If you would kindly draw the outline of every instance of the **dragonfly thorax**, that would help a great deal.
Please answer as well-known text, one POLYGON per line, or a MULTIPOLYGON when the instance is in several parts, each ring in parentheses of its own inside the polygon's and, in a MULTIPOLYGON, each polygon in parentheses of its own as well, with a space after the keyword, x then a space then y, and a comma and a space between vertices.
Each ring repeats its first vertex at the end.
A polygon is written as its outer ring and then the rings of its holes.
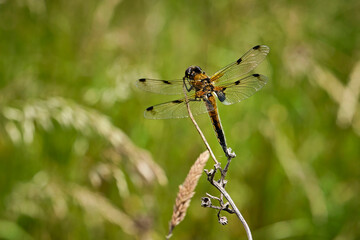
POLYGON ((210 93, 211 94, 212 93, 214 89, 213 85, 209 84, 205 84, 202 90, 205 94, 209 94, 210 93))

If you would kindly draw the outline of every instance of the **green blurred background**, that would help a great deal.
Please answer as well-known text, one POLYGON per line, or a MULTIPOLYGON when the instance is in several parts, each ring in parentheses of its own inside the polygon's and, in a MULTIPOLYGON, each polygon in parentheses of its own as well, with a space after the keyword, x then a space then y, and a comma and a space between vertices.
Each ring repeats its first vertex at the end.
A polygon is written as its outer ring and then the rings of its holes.
MULTIPOLYGON (((219 107, 228 144, 237 154, 230 168, 227 189, 248 222, 255 239, 360 239, 360 106, 359 102, 360 82, 360 2, 354 0, 306 1, 170 1, 90 0, 86 1, 34 0, 0 0, 0 239, 165 239, 177 191, 193 162, 205 148, 189 119, 169 120, 145 120, 142 111, 150 105, 177 98, 141 92, 134 87, 134 82, 141 77, 171 79, 183 77, 185 69, 191 65, 199 65, 209 74, 235 60, 256 44, 267 44, 272 50, 256 72, 269 76, 269 83, 250 99, 235 105, 219 107)), ((203 176, 200 181, 185 220, 175 229, 173 239, 246 239, 244 229, 236 217, 231 215, 227 227, 218 224, 215 210, 200 208, 200 199, 207 192, 217 194, 203 176)), ((204 114, 197 119, 216 155, 224 164, 226 160, 217 141, 208 117, 204 114)), ((206 168, 211 168, 213 163, 209 161, 206 168)))

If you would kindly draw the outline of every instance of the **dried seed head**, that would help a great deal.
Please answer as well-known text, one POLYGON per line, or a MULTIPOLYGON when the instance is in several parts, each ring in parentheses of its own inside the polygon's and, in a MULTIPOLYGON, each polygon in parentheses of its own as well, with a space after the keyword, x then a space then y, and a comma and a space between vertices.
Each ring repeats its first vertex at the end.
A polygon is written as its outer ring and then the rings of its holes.
POLYGON ((204 207, 210 207, 212 205, 211 200, 209 197, 202 197, 201 206, 204 207))
POLYGON ((224 216, 223 216, 219 218, 219 223, 223 225, 227 225, 228 223, 228 221, 226 217, 224 216))
POLYGON ((170 222, 169 235, 170 238, 173 228, 177 225, 183 220, 186 214, 187 209, 190 204, 191 199, 195 193, 194 191, 199 179, 203 172, 206 163, 209 158, 209 152, 205 150, 198 158, 191 168, 187 176, 182 185, 179 186, 179 191, 176 198, 172 217, 170 222))

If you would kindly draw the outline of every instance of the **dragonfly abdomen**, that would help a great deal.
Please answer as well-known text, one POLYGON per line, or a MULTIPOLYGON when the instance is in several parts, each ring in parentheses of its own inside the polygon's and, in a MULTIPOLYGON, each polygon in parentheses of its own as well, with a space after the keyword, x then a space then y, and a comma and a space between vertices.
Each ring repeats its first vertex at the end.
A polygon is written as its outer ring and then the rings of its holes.
POLYGON ((210 118, 216 134, 218 141, 226 155, 228 155, 227 146, 225 136, 221 123, 219 115, 217 109, 215 97, 212 94, 211 97, 210 95, 206 101, 205 101, 208 112, 210 118))

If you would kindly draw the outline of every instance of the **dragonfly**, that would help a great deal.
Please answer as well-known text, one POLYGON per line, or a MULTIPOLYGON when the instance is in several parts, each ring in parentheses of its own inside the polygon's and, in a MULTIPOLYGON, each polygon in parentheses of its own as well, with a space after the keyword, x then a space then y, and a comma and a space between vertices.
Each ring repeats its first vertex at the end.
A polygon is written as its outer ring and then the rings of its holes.
POLYGON ((184 94, 183 88, 185 87, 187 97, 171 101, 148 107, 144 112, 144 117, 150 119, 159 119, 184 118, 189 116, 187 111, 186 98, 193 115, 208 113, 214 129, 217 139, 227 157, 231 153, 231 149, 227 147, 225 136, 218 111, 216 98, 223 104, 228 105, 236 103, 246 99, 264 87, 269 79, 265 76, 258 73, 248 74, 254 69, 265 59, 270 50, 269 46, 263 45, 257 45, 252 48, 237 60, 222 68, 210 77, 198 66, 191 66, 186 69, 185 75, 182 79, 168 80, 162 80, 146 78, 138 79, 136 84, 138 88, 142 90, 159 94, 169 94, 171 95, 184 94))

